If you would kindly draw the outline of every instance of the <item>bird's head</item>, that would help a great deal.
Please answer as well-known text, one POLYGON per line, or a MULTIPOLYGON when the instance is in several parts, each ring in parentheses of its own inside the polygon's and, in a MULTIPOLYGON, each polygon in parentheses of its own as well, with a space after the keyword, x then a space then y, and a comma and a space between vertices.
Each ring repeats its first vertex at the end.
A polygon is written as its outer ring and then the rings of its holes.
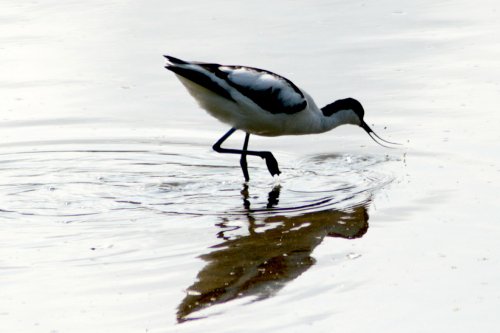
POLYGON ((347 98, 339 100, 327 105, 321 109, 325 117, 336 117, 341 124, 351 124, 359 126, 364 129, 371 138, 377 143, 385 147, 392 148, 385 145, 378 141, 379 140, 388 144, 398 144, 384 140, 373 131, 364 120, 364 109, 360 102, 355 99, 351 98, 347 98))

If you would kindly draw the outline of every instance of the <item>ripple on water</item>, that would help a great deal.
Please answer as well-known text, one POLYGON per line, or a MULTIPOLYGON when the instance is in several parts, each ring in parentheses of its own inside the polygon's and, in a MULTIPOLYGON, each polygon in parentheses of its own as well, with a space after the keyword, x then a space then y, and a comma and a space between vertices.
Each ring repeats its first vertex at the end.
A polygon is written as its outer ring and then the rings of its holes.
MULTIPOLYGON (((36 262, 61 262, 87 267, 104 262, 115 264, 118 270, 154 262, 156 268, 147 274, 160 274, 161 268, 183 264, 172 259, 181 252, 199 255, 199 250, 194 249, 188 232, 172 229, 163 236, 170 239, 155 244, 154 251, 144 252, 145 244, 158 237, 159 225, 167 225, 169 221, 190 218, 197 222, 208 221, 217 228, 217 244, 200 256, 206 263, 193 284, 186 288, 186 295, 178 306, 178 320, 183 321, 196 311, 237 297, 256 295, 261 298, 269 296, 307 270, 315 261, 311 254, 324 237, 358 238, 368 229, 367 208, 375 192, 392 181, 392 176, 382 172, 380 166, 392 160, 384 156, 343 154, 280 158, 283 173, 278 181, 272 179, 261 159, 249 160, 252 182, 244 185, 237 158, 215 154, 204 147, 142 141, 124 144, 94 141, 91 145, 87 143, 44 143, 33 150, 17 145, 15 150, 0 155, 0 219, 9 220, 16 225, 16 247, 49 248, 66 241, 86 249, 84 253, 72 252, 47 255, 43 252, 34 256, 36 262), (80 226, 70 231, 64 227, 69 224, 80 226), (29 230, 21 230, 29 222, 29 230)), ((136 283, 141 283, 136 272, 133 278, 136 283)))

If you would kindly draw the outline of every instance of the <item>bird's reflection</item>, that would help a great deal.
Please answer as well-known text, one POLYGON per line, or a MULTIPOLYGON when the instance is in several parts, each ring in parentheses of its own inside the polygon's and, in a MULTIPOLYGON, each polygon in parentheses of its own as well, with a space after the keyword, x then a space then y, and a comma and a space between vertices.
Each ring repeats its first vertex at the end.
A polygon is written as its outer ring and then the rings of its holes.
MULTIPOLYGON (((356 206, 347 210, 325 209, 293 216, 286 216, 277 209, 263 218, 253 213, 249 196, 249 189, 246 184, 241 192, 248 222, 248 235, 228 237, 224 234, 231 231, 223 221, 219 226, 225 229, 217 235, 225 241, 212 247, 210 252, 200 257, 208 264, 199 272, 196 282, 187 289, 187 295, 178 307, 177 318, 179 322, 185 321, 188 315, 203 308, 237 298, 252 295, 260 299, 271 296, 290 281, 296 278, 313 265, 315 261, 311 254, 326 236, 348 238, 357 238, 365 234, 368 228, 368 216, 366 206, 356 206)), ((267 210, 278 205, 281 188, 277 185, 268 194, 267 210)))

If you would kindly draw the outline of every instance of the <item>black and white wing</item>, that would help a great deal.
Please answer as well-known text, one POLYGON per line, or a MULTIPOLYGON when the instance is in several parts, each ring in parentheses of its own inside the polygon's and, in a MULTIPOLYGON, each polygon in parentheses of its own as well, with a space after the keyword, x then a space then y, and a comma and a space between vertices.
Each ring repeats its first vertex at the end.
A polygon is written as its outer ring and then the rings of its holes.
POLYGON ((293 114, 304 110, 307 106, 307 101, 304 95, 298 87, 289 80, 281 76, 266 70, 251 67, 239 66, 228 66, 210 63, 188 62, 168 56, 164 56, 171 62, 166 68, 214 92, 221 96, 234 101, 234 94, 231 94, 232 89, 245 96, 261 108, 271 113, 276 114, 282 113, 289 114, 293 114))
POLYGON ((300 89, 289 80, 272 72, 256 68, 239 66, 219 66, 218 71, 222 72, 225 79, 230 85, 243 95, 250 99, 261 108, 272 113, 281 113, 292 114, 304 110, 307 105, 306 99, 300 89))

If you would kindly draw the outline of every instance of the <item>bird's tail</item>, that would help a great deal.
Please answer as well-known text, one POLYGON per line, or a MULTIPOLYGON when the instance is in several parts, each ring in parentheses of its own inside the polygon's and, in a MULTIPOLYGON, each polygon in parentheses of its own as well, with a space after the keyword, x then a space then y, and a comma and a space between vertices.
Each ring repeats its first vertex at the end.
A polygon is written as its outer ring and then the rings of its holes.
POLYGON ((164 57, 171 63, 168 65, 179 65, 188 64, 188 62, 182 60, 168 55, 164 55, 164 57))

